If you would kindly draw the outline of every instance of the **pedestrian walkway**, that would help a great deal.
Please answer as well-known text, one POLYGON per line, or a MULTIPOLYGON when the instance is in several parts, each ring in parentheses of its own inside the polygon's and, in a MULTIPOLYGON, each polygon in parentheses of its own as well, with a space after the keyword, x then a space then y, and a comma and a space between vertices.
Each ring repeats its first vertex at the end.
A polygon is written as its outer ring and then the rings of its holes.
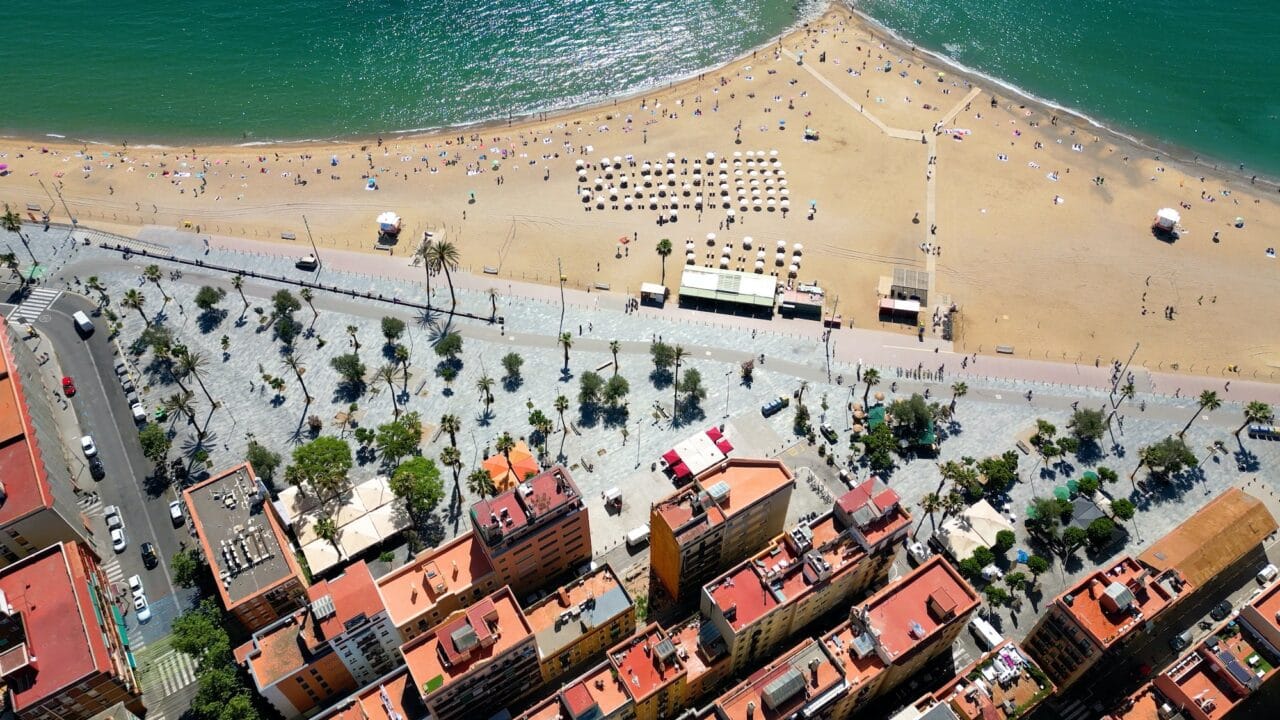
POLYGON ((177 650, 169 649, 153 661, 142 684, 144 694, 154 694, 164 697, 171 695, 195 682, 197 664, 190 656, 177 650))
POLYGON ((50 288, 35 288, 14 312, 10 318, 15 322, 35 323, 41 314, 61 296, 63 291, 50 288))

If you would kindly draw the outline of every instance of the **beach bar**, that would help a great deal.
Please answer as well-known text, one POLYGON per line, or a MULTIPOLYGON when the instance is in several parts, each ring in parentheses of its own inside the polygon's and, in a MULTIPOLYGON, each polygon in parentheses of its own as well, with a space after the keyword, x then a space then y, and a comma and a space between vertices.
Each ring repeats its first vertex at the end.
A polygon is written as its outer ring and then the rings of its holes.
POLYGON ((707 267, 690 266, 683 269, 679 293, 679 302, 681 307, 724 312, 740 313, 772 318, 776 296, 777 280, 774 276, 707 267))
POLYGON ((664 285, 646 282, 641 284, 640 298, 642 304, 662 308, 665 303, 667 295, 667 289, 664 285))

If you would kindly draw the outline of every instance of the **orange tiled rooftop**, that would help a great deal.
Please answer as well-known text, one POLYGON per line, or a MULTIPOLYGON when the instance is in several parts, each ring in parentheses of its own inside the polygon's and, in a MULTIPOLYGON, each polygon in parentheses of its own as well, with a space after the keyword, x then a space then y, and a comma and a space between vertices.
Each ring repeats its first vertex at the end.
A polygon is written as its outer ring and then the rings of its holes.
POLYGON ((663 631, 655 624, 651 624, 630 639, 614 647, 609 653, 610 664, 618 671, 619 679, 633 700, 639 702, 676 680, 684 671, 684 665, 677 655, 674 646, 663 631), (669 655, 665 653, 664 643, 671 646, 669 655))
POLYGON ((404 720, 408 718, 425 717, 426 711, 412 686, 409 674, 406 669, 400 668, 393 676, 383 678, 352 695, 322 716, 323 720, 404 720), (392 712, 398 713, 398 717, 388 713, 388 703, 392 712))
MULTIPOLYGON (((0 477, 4 478, 5 501, 0 507, 0 523, 7 523, 24 516, 39 508, 50 506, 53 500, 42 463, 39 459, 34 431, 23 397, 23 386, 16 370, 9 342, 11 330, 6 323, 0 322, 0 477)), ((43 388, 34 388, 37 394, 43 393, 43 388)), ((46 449, 56 453, 57 449, 46 449)))
POLYGON ((413 562, 379 578, 376 582, 383 601, 394 624, 401 626, 422 613, 429 611, 443 595, 464 591, 479 579, 493 573, 493 568, 474 533, 468 532, 446 544, 420 554, 413 562))
POLYGON ((235 649, 236 661, 243 662, 247 660, 259 685, 264 688, 306 665, 308 661, 304 655, 304 647, 313 650, 318 647, 309 611, 300 610, 258 632, 253 639, 235 649), (252 652, 255 648, 255 639, 257 654, 252 652))
POLYGON ((1131 695, 1116 709, 1105 717, 1104 720, 1162 720, 1160 713, 1160 707, 1165 701, 1155 689, 1152 683, 1148 682, 1131 695))
POLYGON ((1062 609, 1069 613, 1086 632, 1090 633, 1102 647, 1107 648, 1153 617, 1171 603, 1174 598, 1166 589, 1150 577, 1150 571, 1127 555, 1112 565, 1084 577, 1077 584, 1060 595, 1057 601, 1062 609), (1131 599, 1130 609, 1125 609, 1110 599, 1106 593, 1113 584, 1127 589, 1129 594, 1120 593, 1125 600, 1131 599), (1070 604, 1065 603, 1067 596, 1071 596, 1070 604))
POLYGON ((1270 587, 1265 589, 1262 593, 1249 604, 1257 610, 1262 619, 1271 625, 1276 632, 1280 632, 1280 582, 1273 582, 1270 587))
POLYGON ((843 673, 852 691, 856 691, 886 669, 886 665, 872 649, 860 658, 854 643, 855 637, 851 623, 845 622, 823 638, 823 642, 831 656, 841 664, 843 673))
POLYGON ((720 482, 726 483, 729 488, 728 496, 707 510, 708 520, 713 524, 720 522, 794 481, 791 471, 782 461, 768 459, 730 458, 707 471, 689 486, 660 501, 656 506, 658 512, 671 528, 678 528, 693 518, 698 493, 720 482))
POLYGON ((1156 686, 1176 702, 1187 704, 1188 709, 1199 709, 1203 717, 1209 720, 1217 720, 1223 717, 1246 696, 1220 675, 1198 650, 1176 662, 1156 680, 1156 686))
POLYGON ((786 717, 797 711, 802 705, 824 694, 840 683, 843 677, 841 670, 824 650, 822 644, 811 639, 751 675, 748 679, 719 698, 715 703, 720 715, 729 720, 747 720, 754 715, 762 720, 786 717), (786 678, 793 678, 795 683, 802 686, 789 693, 785 690, 765 692, 786 683, 786 678), (748 713, 749 704, 754 706, 753 715, 748 713))
POLYGON ((321 581, 308 588, 309 599, 313 601, 327 595, 331 597, 335 611, 319 622, 324 638, 332 638, 344 632, 344 623, 361 615, 372 617, 384 609, 378 590, 367 564, 363 560, 346 567, 342 575, 330 581, 321 581))
POLYGON ((532 631, 509 589, 505 587, 453 616, 433 631, 402 647, 402 652, 411 675, 418 688, 447 682, 466 673, 474 666, 501 654, 530 636, 532 631), (453 633, 469 625, 477 637, 476 643, 468 649, 454 642, 453 633))
POLYGON ((597 704, 604 716, 609 716, 628 703, 631 698, 623 684, 621 674, 614 680, 614 668, 609 662, 603 662, 595 668, 585 673, 576 685, 582 686, 591 696, 597 704))
POLYGON ((978 605, 979 600, 975 592, 941 556, 935 556, 905 577, 883 589, 864 604, 862 613, 869 630, 878 638, 879 644, 892 660, 901 657, 928 638, 950 618, 964 614, 978 605))
POLYGON ((1053 689, 1053 685, 1041 674, 1045 684, 1042 695, 1041 681, 1028 670, 1035 666, 1032 660, 1011 641, 1007 641, 957 673, 955 678, 934 695, 937 700, 947 703, 962 720, 1006 720, 1012 716, 1004 710, 1005 702, 1010 703, 1017 710, 1013 717, 1024 716, 1042 701, 1053 689), (976 671, 983 675, 984 686, 978 687, 968 677, 976 671))
POLYGON ((685 623, 674 630, 670 637, 685 665, 688 681, 691 685, 695 680, 708 671, 709 663, 713 663, 726 652, 721 644, 717 650, 717 654, 713 657, 708 656, 705 648, 700 647, 699 640, 699 632, 701 624, 700 615, 685 623))
POLYGON ((589 598, 600 598, 614 589, 621 587, 621 582, 610 566, 606 564, 569 585, 563 586, 525 611, 527 620, 531 628, 536 632, 545 627, 554 626, 557 618, 568 607, 578 605, 589 598))

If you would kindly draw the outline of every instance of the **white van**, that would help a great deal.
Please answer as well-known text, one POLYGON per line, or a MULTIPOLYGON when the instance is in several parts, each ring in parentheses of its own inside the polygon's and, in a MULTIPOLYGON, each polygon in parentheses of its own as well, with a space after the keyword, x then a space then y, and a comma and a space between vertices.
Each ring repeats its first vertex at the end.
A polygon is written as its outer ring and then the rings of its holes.
POLYGON ((79 332, 85 335, 91 334, 94 330, 94 325, 88 316, 82 311, 77 311, 73 313, 73 320, 79 332))
POLYGON ((626 536, 626 543, 629 548, 635 548, 641 546, 647 542, 649 538, 649 528, 647 524, 635 528, 628 532, 626 536))
POLYGON ((978 616, 974 616, 970 623, 970 628, 972 633, 985 650, 989 652, 1003 643, 1003 637, 996 631, 994 627, 983 618, 978 616))
POLYGON ((1280 572, 1275 564, 1268 564, 1257 574, 1256 579, 1259 584, 1266 584, 1274 580, 1280 572))

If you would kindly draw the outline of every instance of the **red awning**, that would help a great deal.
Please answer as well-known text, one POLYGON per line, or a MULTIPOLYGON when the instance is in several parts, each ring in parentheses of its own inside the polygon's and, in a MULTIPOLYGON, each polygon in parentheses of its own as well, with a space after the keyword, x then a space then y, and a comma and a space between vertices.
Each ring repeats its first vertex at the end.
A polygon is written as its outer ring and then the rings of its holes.
POLYGON ((674 465, 681 461, 675 450, 669 450, 661 456, 668 466, 674 465))
POLYGON ((682 478, 690 476, 692 475, 688 467, 682 462, 678 462, 672 466, 673 475, 677 478, 682 478))
POLYGON ((723 437, 719 429, 714 426, 706 431, 707 436, 714 441, 719 441, 723 437))
POLYGON ((717 440, 715 444, 719 450, 727 455, 727 454, 733 450, 733 447, 727 439, 722 438, 717 440))

